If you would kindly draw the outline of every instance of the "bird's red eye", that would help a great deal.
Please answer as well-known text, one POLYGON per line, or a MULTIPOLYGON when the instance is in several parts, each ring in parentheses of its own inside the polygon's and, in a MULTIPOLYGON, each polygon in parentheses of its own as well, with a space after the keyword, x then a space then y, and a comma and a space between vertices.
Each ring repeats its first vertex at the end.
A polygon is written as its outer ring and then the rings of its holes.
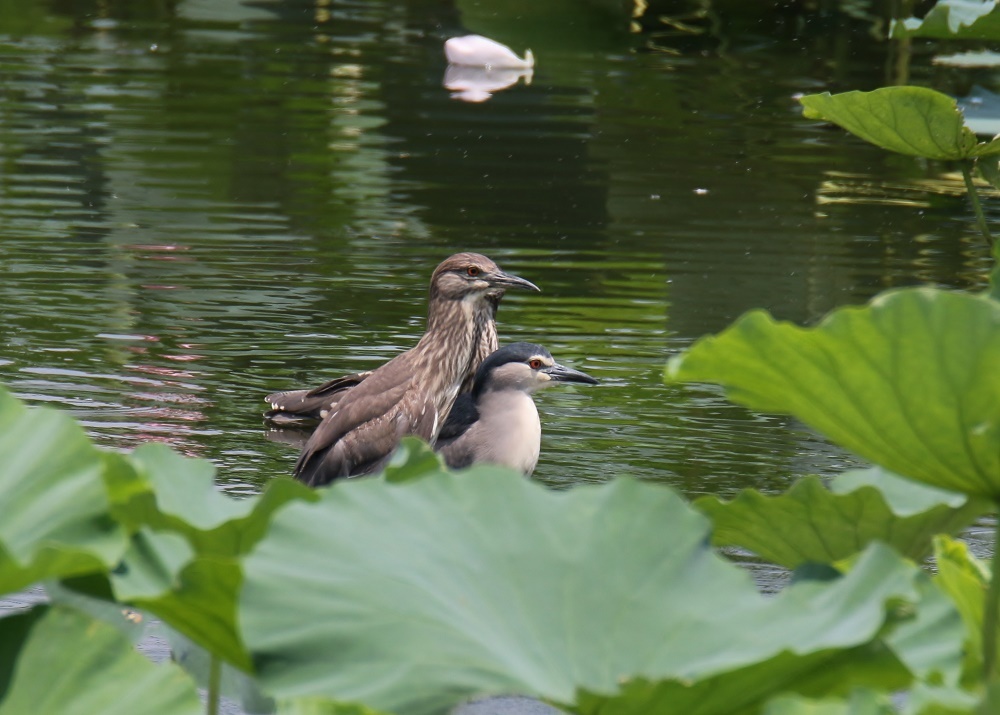
POLYGON ((469 266, 467 269, 467 275, 471 277, 475 277, 479 276, 481 272, 479 268, 475 266, 469 266))
POLYGON ((528 363, 531 368, 536 370, 542 367, 542 361, 536 358, 532 358, 528 363))

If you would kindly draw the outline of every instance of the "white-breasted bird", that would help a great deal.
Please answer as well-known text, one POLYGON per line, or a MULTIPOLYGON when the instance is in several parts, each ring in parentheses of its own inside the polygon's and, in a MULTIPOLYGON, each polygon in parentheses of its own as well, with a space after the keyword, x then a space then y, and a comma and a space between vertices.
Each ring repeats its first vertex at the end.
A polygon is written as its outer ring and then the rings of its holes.
POLYGON ((462 468, 478 463, 501 464, 530 475, 536 466, 540 451, 541 424, 532 394, 540 389, 559 382, 598 384, 592 376, 556 363, 547 349, 538 344, 519 342, 498 349, 482 363, 477 371, 471 392, 464 394, 457 400, 437 438, 434 448, 441 453, 449 467, 462 468))

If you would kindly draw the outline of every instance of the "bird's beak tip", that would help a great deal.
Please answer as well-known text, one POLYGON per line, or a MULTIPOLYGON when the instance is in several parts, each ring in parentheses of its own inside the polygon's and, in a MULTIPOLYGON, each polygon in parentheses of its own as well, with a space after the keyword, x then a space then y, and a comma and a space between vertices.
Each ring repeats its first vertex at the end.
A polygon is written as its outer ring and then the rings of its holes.
POLYGON ((515 276, 511 276, 514 280, 516 286, 528 290, 536 292, 541 292, 541 290, 538 286, 531 282, 525 279, 515 276))
POLYGON ((554 381, 587 384, 599 384, 598 380, 583 372, 557 364, 549 372, 549 377, 554 381))
POLYGON ((505 288, 515 287, 536 292, 541 292, 540 288, 531 282, 518 276, 501 272, 496 276, 496 282, 505 288))

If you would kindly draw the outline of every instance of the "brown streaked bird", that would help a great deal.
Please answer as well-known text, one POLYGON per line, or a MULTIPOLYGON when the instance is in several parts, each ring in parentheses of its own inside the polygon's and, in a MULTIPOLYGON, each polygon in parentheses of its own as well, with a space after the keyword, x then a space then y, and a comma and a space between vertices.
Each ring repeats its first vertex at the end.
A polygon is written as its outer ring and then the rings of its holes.
POLYGON ((394 358, 368 375, 348 390, 342 392, 304 447, 293 471, 298 479, 312 486, 326 484, 338 478, 370 473, 382 467, 394 451, 403 435, 415 435, 433 443, 444 423, 462 386, 485 357, 480 355, 485 341, 496 341, 494 317, 499 298, 507 288, 516 287, 538 291, 535 285, 524 279, 505 273, 490 258, 474 253, 460 253, 450 257, 437 266, 431 278, 427 329, 416 346, 394 358), (485 331, 493 331, 493 338, 484 338, 485 331))

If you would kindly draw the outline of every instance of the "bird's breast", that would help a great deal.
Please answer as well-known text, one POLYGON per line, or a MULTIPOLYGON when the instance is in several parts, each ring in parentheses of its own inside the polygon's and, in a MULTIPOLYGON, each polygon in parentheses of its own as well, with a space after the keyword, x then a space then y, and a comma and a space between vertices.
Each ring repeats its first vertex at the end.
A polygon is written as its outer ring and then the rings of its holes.
POLYGON ((480 421, 477 426, 481 443, 477 460, 508 466, 530 476, 539 459, 541 427, 537 409, 529 394, 518 391, 499 391, 484 394, 479 400, 480 421))

